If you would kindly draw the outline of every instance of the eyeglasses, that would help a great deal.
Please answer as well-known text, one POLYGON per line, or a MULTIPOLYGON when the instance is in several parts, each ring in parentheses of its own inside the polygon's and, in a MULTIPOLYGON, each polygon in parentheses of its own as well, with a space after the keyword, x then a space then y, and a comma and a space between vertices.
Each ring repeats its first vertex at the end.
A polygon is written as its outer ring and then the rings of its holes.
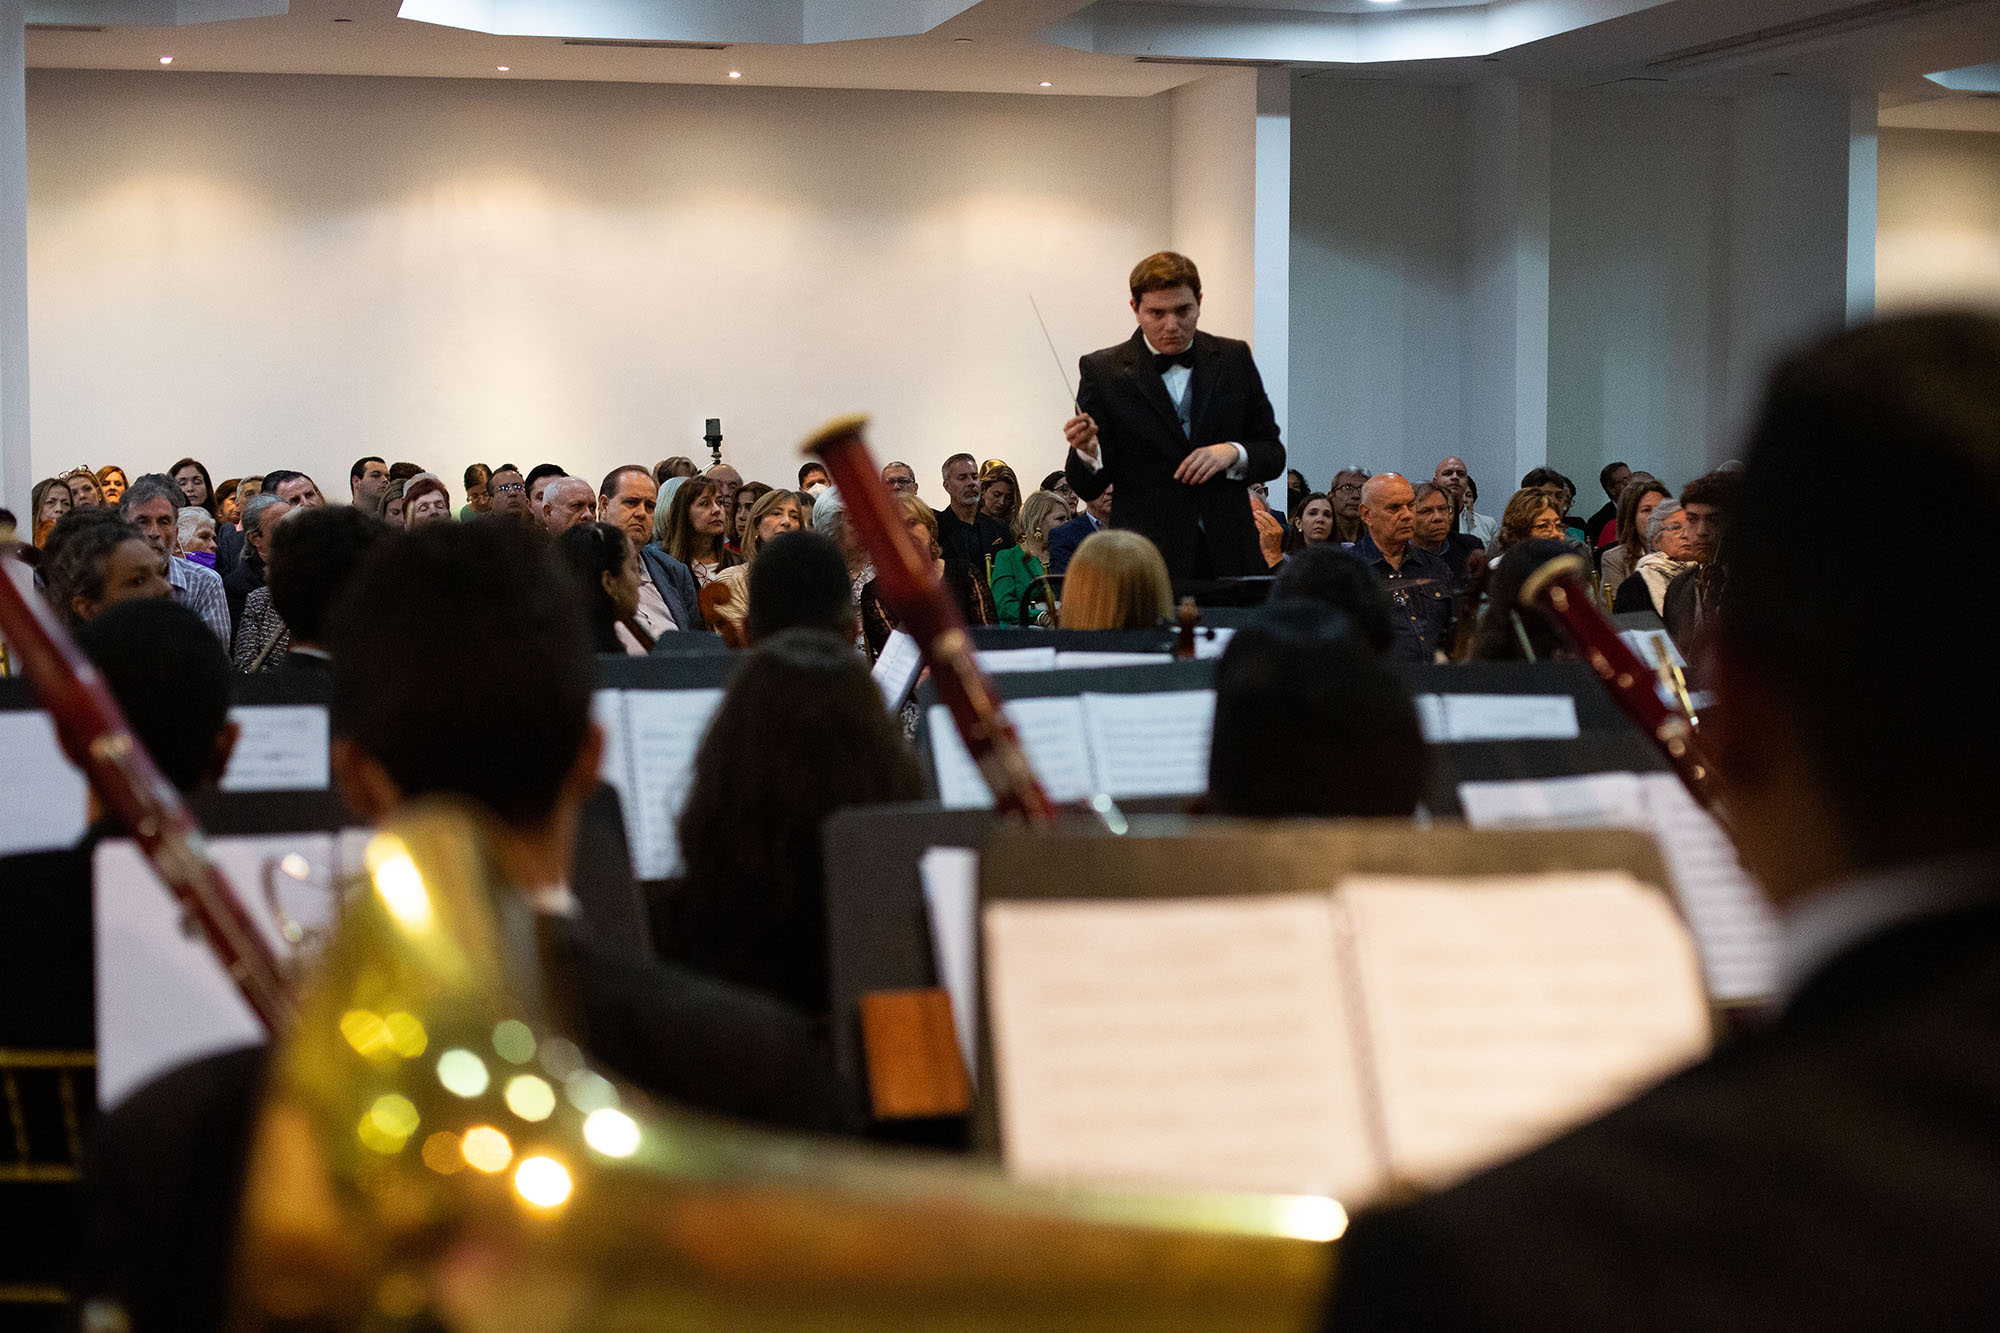
POLYGON ((913 478, 899 476, 888 479, 888 485, 895 491, 917 490, 917 481, 913 478))
POLYGON ((1343 483, 1332 488, 1332 493, 1351 493, 1358 492, 1363 489, 1362 485, 1358 483, 1343 483))
POLYGON ((510 484, 502 484, 492 488, 494 493, 522 493, 525 489, 525 483, 512 483, 510 484))

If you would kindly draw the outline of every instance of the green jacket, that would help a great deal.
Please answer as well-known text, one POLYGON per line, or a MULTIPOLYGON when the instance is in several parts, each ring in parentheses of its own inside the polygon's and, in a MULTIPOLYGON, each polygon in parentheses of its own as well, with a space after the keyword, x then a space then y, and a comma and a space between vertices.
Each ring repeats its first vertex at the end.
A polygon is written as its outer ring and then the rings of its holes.
POLYGON ((1022 549, 1018 544, 1002 549, 991 558, 990 585, 1000 625, 1015 626, 1020 624, 1023 600, 1046 601, 1048 595, 1046 587, 1035 588, 1035 583, 1045 575, 1042 562, 1022 549))

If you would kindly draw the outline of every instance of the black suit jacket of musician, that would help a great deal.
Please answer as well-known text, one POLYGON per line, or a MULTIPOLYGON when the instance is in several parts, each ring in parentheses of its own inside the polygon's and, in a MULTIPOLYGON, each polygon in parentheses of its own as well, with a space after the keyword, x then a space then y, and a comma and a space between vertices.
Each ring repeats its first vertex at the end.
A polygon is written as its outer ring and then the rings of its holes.
POLYGON ((1072 487, 1085 501, 1100 496, 1107 484, 1114 485, 1111 526, 1136 530, 1157 544, 1176 579, 1267 573, 1247 495, 1247 483, 1274 479, 1284 471, 1285 455, 1274 413, 1247 343, 1197 331, 1189 393, 1191 429, 1186 434, 1142 335, 1137 329, 1127 342, 1082 357, 1077 405, 1098 423, 1101 469, 1095 470, 1072 450, 1065 469, 1072 487), (1174 481, 1174 472, 1193 448, 1225 442, 1241 444, 1249 457, 1246 477, 1234 480, 1219 476, 1197 487, 1174 481))
POLYGON ((1352 1333, 1391 1329, 1496 1330, 1972 1329, 2000 1327, 2000 883, 1989 901, 1888 928, 1852 947, 1809 979, 1773 1026, 1738 1040, 1599 1120, 1426 1200, 1357 1219, 1340 1243, 1340 1273, 1326 1327, 1352 1333))

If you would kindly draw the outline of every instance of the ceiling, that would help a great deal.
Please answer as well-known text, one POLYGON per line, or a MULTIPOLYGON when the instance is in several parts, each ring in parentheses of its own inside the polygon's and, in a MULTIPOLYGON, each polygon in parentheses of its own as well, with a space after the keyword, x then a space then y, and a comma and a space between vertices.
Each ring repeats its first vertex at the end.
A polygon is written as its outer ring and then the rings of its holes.
POLYGON ((1296 0, 289 0, 28 0, 30 67, 290 73, 870 88, 1044 95, 1149 96, 1208 74, 1214 64, 1288 65, 1325 77, 1469 81, 1498 74, 1547 79, 1562 87, 1755 91, 1787 78, 1829 84, 1903 110, 1927 103, 1934 118, 1980 118, 1947 110, 1979 98, 1923 80, 1924 73, 2000 59, 2000 0, 1296 0))

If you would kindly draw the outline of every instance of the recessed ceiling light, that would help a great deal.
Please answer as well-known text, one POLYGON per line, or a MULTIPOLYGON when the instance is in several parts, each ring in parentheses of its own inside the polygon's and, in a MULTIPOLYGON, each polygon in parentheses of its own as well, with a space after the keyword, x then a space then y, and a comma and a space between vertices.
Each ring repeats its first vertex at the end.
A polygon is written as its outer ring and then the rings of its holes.
POLYGON ((509 72, 512 67, 505 65, 496 66, 496 70, 499 72, 509 72))
POLYGON ((967 37, 959 37, 952 39, 955 44, 972 44, 974 39, 967 37))
POLYGON ((727 77, 731 79, 739 79, 743 76, 740 70, 732 70, 728 72, 727 77))
POLYGON ((1043 81, 1038 85, 1044 88, 1048 88, 1053 86, 1052 82, 1048 81, 1043 81))
POLYGON ((164 65, 172 63, 174 58, 171 55, 159 57, 159 63, 164 65))

